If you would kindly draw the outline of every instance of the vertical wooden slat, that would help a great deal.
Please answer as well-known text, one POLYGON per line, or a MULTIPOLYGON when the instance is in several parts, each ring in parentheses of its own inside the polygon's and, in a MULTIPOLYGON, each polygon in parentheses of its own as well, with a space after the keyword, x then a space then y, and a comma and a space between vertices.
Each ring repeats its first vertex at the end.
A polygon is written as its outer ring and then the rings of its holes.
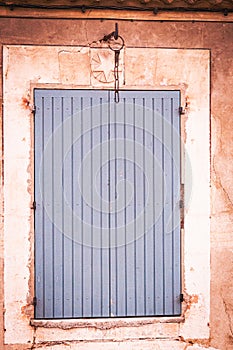
POLYGON ((126 316, 134 316, 136 311, 136 263, 135 265, 136 257, 136 252, 135 229, 136 225, 135 221, 136 215, 135 211, 136 191, 136 173, 134 145, 135 133, 135 99, 131 96, 133 95, 125 94, 124 117, 124 168, 125 190, 125 207, 124 211, 125 213, 125 228, 126 226, 125 234, 126 246, 125 250, 126 256, 126 299, 127 303, 126 316), (131 183, 132 189, 126 184, 131 183), (130 227, 129 223, 133 223, 130 227))
MULTIPOLYGON (((100 184, 101 179, 100 175, 100 171, 96 171, 101 163, 101 151, 99 146, 94 152, 92 160, 97 165, 92 167, 92 187, 94 191, 93 208, 93 244, 92 255, 93 277, 92 302, 92 317, 99 317, 102 311, 101 308, 101 290, 102 272, 101 253, 102 255, 100 230, 101 226, 101 215, 100 184), (99 233, 95 234, 95 229, 99 233)), ((92 145, 94 147, 101 144, 101 115, 103 98, 93 97, 94 115, 92 115, 93 120, 92 145)))
MULTIPOLYGON (((62 248, 63 237, 62 233, 55 224, 54 229, 54 317, 56 318, 63 317, 63 273, 62 256, 63 246, 62 248)), ((62 193, 57 190, 60 180, 58 175, 60 170, 59 168, 62 158, 62 144, 59 140, 61 140, 62 136, 62 130, 60 127, 58 134, 58 143, 53 139, 53 163, 54 195, 54 200, 53 204, 54 208, 54 218, 55 222, 61 219, 62 215, 62 193)), ((62 97, 54 97, 54 130, 56 130, 62 121, 62 97)))
POLYGON ((136 233, 136 276, 136 315, 141 316, 145 314, 145 302, 144 304, 145 299, 144 270, 144 259, 145 219, 144 194, 145 188, 144 189, 145 183, 144 171, 143 167, 145 162, 144 157, 144 122, 143 99, 139 97, 135 101, 135 152, 136 174, 136 195, 137 199, 135 204, 136 208, 136 214, 137 224, 135 229, 136 233))
POLYGON ((116 161, 115 168, 115 172, 116 194, 115 196, 116 204, 115 208, 116 212, 116 241, 117 245, 116 250, 116 279, 117 283, 116 298, 116 316, 125 316, 126 314, 127 286, 126 285, 127 266, 126 259, 126 246, 125 244, 126 240, 125 217, 125 210, 121 210, 124 208, 126 199, 125 194, 125 188, 126 184, 125 179, 125 142, 119 141, 120 140, 125 140, 124 135, 125 104, 125 100, 123 100, 123 103, 117 104, 116 103, 115 116, 114 115, 116 125, 115 136, 116 161))
POLYGON ((43 220, 44 210, 42 201, 43 193, 43 181, 39 187, 40 179, 40 175, 41 155, 43 151, 44 145, 44 139, 43 135, 44 131, 44 98, 40 96, 39 91, 35 91, 35 100, 37 107, 37 111, 35 121, 35 165, 34 169, 35 177, 35 200, 37 201, 37 205, 35 223, 35 281, 36 279, 35 288, 36 286, 35 293, 37 297, 37 306, 35 310, 35 317, 40 318, 44 317, 44 259, 43 224, 43 220), (40 260, 40 264, 38 263, 40 260))
POLYGON ((146 212, 145 219, 145 241, 144 245, 145 251, 144 257, 145 261, 145 315, 153 315, 155 311, 154 310, 154 290, 155 286, 154 265, 154 238, 153 215, 154 193, 153 184, 154 154, 153 155, 154 150, 153 145, 154 140, 153 129, 154 125, 153 102, 151 98, 145 100, 145 119, 144 123, 145 127, 145 163, 144 168, 146 184, 145 193, 145 208, 146 212))
POLYGON ((180 210, 179 206, 180 194, 181 159, 180 150, 181 147, 180 142, 180 120, 178 112, 179 108, 179 92, 176 92, 176 98, 173 99, 172 114, 172 140, 173 162, 172 166, 173 188, 173 215, 172 213, 173 221, 173 280, 173 301, 174 299, 173 314, 178 316, 181 312, 180 294, 181 292, 181 275, 180 271, 181 267, 181 249, 180 226, 180 210))
POLYGON ((83 229, 84 240, 83 249, 83 268, 82 266, 84 276, 83 281, 83 317, 91 317, 91 252, 91 248, 90 246, 92 230, 91 227, 91 210, 90 206, 91 194, 91 176, 90 178, 91 170, 91 158, 90 154, 88 154, 91 148, 91 130, 90 132, 91 124, 91 98, 85 97, 83 101, 83 141, 83 163, 86 156, 88 158, 85 169, 82 165, 83 187, 82 193, 83 199, 83 222, 85 229, 83 229))
POLYGON ((81 220, 82 214, 82 178, 79 178, 79 173, 82 157, 81 151, 82 147, 82 137, 77 137, 81 134, 82 122, 82 115, 81 111, 82 107, 82 97, 75 95, 73 99, 73 109, 74 113, 73 126, 73 138, 74 136, 73 145, 73 189, 74 213, 73 211, 74 218, 73 220, 74 224, 73 228, 74 232, 74 254, 73 261, 74 259, 73 285, 74 291, 73 310, 74 308, 73 315, 75 317, 82 317, 83 302, 82 297, 83 284, 82 267, 83 262, 82 259, 82 247, 81 243, 82 239, 82 224, 81 220))
MULTIPOLYGON (((44 302, 44 313, 46 318, 53 314, 53 297, 54 299, 53 290, 53 251, 54 247, 53 246, 53 227, 52 220, 48 218, 47 210, 44 210, 44 220, 43 224, 44 238, 44 284, 45 291, 44 302)), ((43 199, 46 206, 53 202, 53 174, 52 163, 53 153, 51 147, 48 152, 50 161, 44 158, 43 165, 43 170, 46 175, 46 179, 44 182, 44 188, 43 199)), ((44 144, 45 146, 53 132, 52 127, 52 100, 51 96, 46 96, 44 99, 44 133, 43 131, 44 139, 44 144)))
POLYGON ((155 156, 160 168, 160 172, 157 172, 154 167, 154 174, 155 212, 155 219, 156 219, 154 227, 155 227, 155 275, 155 311, 157 315, 162 315, 164 311, 163 308, 163 296, 164 292, 163 285, 163 187, 163 133, 163 102, 162 98, 155 98, 155 104, 156 112, 154 124, 154 134, 156 135, 155 144, 155 156))
POLYGON ((110 288, 111 290, 110 281, 110 247, 109 224, 110 224, 109 219, 109 166, 108 162, 109 156, 109 117, 108 113, 109 107, 109 98, 107 104, 103 106, 101 120, 102 118, 102 126, 103 124, 101 135, 102 141, 101 146, 101 187, 102 209, 101 224, 102 222, 102 279, 102 317, 110 317, 110 288))
POLYGON ((164 311, 166 315, 172 314, 173 306, 173 301, 171 297, 172 296, 173 282, 172 277, 173 273, 172 268, 172 234, 173 236, 172 227, 172 200, 173 194, 172 171, 172 138, 171 117, 171 99, 166 97, 164 100, 164 148, 163 146, 164 152, 164 233, 163 231, 164 239, 164 304, 164 311))
POLYGON ((109 248, 110 256, 109 262, 110 268, 110 303, 111 307, 110 316, 113 317, 117 315, 117 277, 116 273, 117 263, 117 246, 116 248, 117 240, 117 228, 116 205, 115 195, 116 177, 116 146, 114 141, 116 134, 116 126, 115 122, 116 108, 115 106, 110 104, 109 109, 109 133, 108 137, 109 145, 108 165, 109 179, 109 226, 110 230, 109 234, 110 238, 110 250, 109 248))
POLYGON ((69 213, 72 208, 72 162, 73 164, 71 143, 72 137, 72 121, 73 117, 71 114, 71 97, 64 93, 63 106, 63 123, 64 123, 62 136, 63 136, 63 171, 62 170, 63 178, 63 191, 62 195, 63 203, 63 218, 64 230, 63 234, 64 254, 64 311, 64 318, 72 316, 72 281, 73 277, 72 270, 72 219, 69 213), (65 150, 69 149, 67 154, 65 150))

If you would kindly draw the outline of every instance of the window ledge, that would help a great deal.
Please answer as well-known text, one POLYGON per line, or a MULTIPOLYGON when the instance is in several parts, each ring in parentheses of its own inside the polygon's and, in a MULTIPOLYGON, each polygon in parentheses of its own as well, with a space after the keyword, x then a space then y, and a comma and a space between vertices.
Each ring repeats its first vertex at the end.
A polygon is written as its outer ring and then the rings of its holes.
POLYGON ((154 324, 159 323, 181 323, 185 321, 183 315, 178 317, 157 317, 135 318, 120 318, 110 319, 106 318, 102 319, 55 319, 57 320, 51 319, 44 320, 38 319, 31 319, 30 324, 35 327, 54 328, 64 329, 81 328, 91 327, 92 328, 104 330, 115 328, 124 327, 135 327, 154 324))

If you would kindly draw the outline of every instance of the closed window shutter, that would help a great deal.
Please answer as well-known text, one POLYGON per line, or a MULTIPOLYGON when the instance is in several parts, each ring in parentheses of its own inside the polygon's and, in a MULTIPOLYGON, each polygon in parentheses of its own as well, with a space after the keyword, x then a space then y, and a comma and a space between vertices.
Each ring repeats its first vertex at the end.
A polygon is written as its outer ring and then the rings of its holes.
POLYGON ((35 203, 35 293, 37 302, 35 308, 35 318, 121 317, 134 316, 166 316, 179 315, 181 311, 180 297, 181 289, 180 262, 180 144, 179 91, 120 91, 120 104, 114 104, 113 92, 92 90, 57 90, 35 89, 35 203))

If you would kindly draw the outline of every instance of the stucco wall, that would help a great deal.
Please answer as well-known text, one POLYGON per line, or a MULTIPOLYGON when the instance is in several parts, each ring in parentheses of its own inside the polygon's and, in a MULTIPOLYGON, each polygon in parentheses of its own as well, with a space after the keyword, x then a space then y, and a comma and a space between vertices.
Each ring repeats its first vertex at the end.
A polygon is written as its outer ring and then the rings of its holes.
MULTIPOLYGON (((210 328, 211 332, 210 345, 223 350, 233 349, 233 338, 231 321, 233 313, 232 290, 232 276, 233 272, 232 259, 232 248, 233 244, 232 221, 233 211, 232 207, 233 189, 231 182, 233 167, 232 157, 233 151, 233 145, 231 133, 233 122, 231 116, 232 111, 233 65, 232 58, 233 24, 229 23, 155 22, 127 22, 121 21, 119 24, 121 33, 124 37, 127 47, 164 47, 201 49, 211 49, 211 120, 211 225, 211 311, 210 328)), ((0 39, 2 44, 26 44, 49 45, 86 45, 101 37, 112 30, 115 21, 54 20, 16 19, 8 19, 2 18, 0 22, 0 39)), ((14 347, 9 345, 8 349, 14 348, 20 350, 20 344, 14 347)), ((32 345, 22 345, 22 348, 30 348, 32 345)), ((169 350, 175 345, 167 344, 169 350)), ((179 345, 182 350, 187 344, 179 345)), ((142 348, 148 347, 152 344, 148 343, 142 348)), ((131 348, 126 344, 121 348, 131 348)), ((1 295, 4 289, 1 284, 1 295)), ((201 122, 198 127, 202 128, 201 122)), ((103 349, 103 344, 99 346, 103 349)))

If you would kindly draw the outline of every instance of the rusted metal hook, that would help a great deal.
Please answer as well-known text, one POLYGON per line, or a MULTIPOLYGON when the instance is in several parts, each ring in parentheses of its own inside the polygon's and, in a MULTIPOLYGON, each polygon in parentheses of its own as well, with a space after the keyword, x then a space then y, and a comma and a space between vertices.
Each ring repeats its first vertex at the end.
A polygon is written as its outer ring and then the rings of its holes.
POLYGON ((110 39, 114 37, 115 40, 117 40, 119 35, 118 34, 118 23, 115 23, 115 31, 114 31, 109 34, 104 36, 102 40, 106 42, 110 40, 110 39))

